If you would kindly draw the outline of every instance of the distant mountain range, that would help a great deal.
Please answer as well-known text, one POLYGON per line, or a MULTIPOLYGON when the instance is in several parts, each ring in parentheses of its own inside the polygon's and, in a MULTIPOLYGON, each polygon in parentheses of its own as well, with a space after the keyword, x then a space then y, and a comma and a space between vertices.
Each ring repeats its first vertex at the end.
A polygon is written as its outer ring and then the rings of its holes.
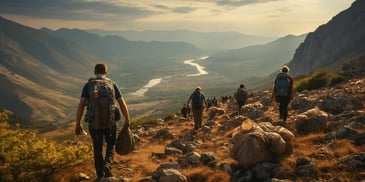
POLYGON ((149 30, 141 31, 108 31, 96 29, 86 30, 103 36, 110 35, 115 35, 120 36, 132 41, 153 41, 176 42, 186 42, 196 46, 203 49, 214 50, 223 50, 236 49, 248 46, 254 45, 265 44, 275 40, 279 37, 266 37, 262 36, 248 35, 236 32, 201 32, 185 30, 158 31, 149 30))
MULTIPOLYGON (((23 121, 49 121, 46 123, 64 123, 74 119, 78 99, 82 86, 89 77, 93 77, 93 65, 102 60, 109 65, 109 76, 120 85, 123 93, 133 92, 144 86, 149 80, 156 78, 169 77, 169 83, 162 81, 161 86, 150 90, 150 98, 161 103, 161 100, 176 99, 170 103, 158 104, 151 109, 162 111, 162 105, 167 109, 172 109, 171 104, 179 104, 183 93, 187 92, 193 84, 209 85, 206 90, 212 95, 217 95, 228 92, 242 82, 252 84, 259 80, 261 85, 254 88, 267 88, 267 84, 272 84, 272 76, 266 76, 277 72, 282 64, 289 64, 292 74, 297 75, 307 74, 323 67, 340 70, 342 64, 352 59, 365 58, 365 2, 357 0, 353 3, 351 7, 333 18, 328 24, 322 25, 312 33, 298 36, 290 35, 265 43, 270 39, 263 38, 257 45, 245 46, 228 50, 222 50, 228 48, 223 41, 221 45, 212 42, 208 44, 217 44, 212 47, 208 47, 185 39, 182 33, 173 40, 174 34, 166 33, 166 41, 157 40, 163 38, 156 36, 156 40, 144 41, 132 41, 125 37, 114 35, 100 35, 83 30, 75 29, 60 29, 55 31, 44 28, 39 30, 24 26, 12 21, 0 17, 0 83, 2 88, 0 92, 0 107, 11 110, 23 121), (197 62, 205 67, 210 74, 200 78, 194 78, 176 77, 194 71, 194 67, 183 64, 183 60, 199 58, 203 56, 209 56, 207 60, 197 62), (267 78, 263 82, 260 78, 267 78)), ((213 33, 200 33, 188 32, 185 37, 192 35, 211 38, 214 34, 217 38, 213 41, 222 40, 232 41, 234 33, 223 34, 213 33)), ((232 47, 250 44, 248 39, 244 40, 241 35, 237 35, 238 44, 232 47)), ((148 98, 137 99, 132 103, 146 102, 148 98)), ((145 39, 150 38, 151 34, 146 34, 145 39)), ((199 42, 207 39, 199 38, 199 42)))
POLYGON ((107 36, 103 37, 80 30, 61 29, 56 31, 52 31, 48 29, 37 30, 0 17, 0 84, 8 89, 1 91, 0 97, 1 103, 0 107, 6 108, 25 118, 31 119, 52 121, 63 120, 71 109, 70 106, 75 106, 82 86, 89 77, 93 77, 93 67, 97 62, 104 61, 109 65, 109 76, 119 83, 123 83, 122 87, 134 89, 141 87, 152 78, 159 75, 172 74, 182 63, 178 65, 175 61, 181 61, 187 57, 199 55, 202 51, 192 45, 181 42, 132 42, 118 36, 107 36))
POLYGON ((289 35, 266 44, 262 45, 250 46, 238 49, 221 52, 210 56, 208 60, 201 63, 209 69, 207 70, 212 70, 217 73, 226 77, 228 77, 232 80, 237 81, 247 81, 252 83, 256 81, 256 79, 249 81, 254 77, 259 78, 271 74, 275 70, 279 70, 282 65, 288 63, 292 58, 296 48, 301 44, 306 36, 305 34, 299 36, 289 35))

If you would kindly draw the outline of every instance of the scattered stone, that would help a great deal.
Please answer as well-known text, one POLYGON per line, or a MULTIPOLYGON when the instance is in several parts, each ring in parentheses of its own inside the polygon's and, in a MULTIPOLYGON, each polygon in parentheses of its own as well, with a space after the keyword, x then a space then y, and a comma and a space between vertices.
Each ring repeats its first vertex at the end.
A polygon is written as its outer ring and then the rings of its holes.
POLYGON ((79 173, 79 176, 80 180, 88 180, 91 178, 89 176, 84 173, 79 173))

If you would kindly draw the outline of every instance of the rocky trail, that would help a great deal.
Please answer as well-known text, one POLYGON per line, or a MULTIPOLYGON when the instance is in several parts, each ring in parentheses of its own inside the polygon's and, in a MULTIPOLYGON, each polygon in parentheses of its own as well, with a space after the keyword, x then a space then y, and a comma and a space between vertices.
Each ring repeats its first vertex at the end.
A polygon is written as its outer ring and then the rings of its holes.
MULTIPOLYGON (((114 176, 119 179, 107 179, 103 181, 141 181, 145 182, 164 181, 230 181, 236 182, 253 181, 365 181, 365 111, 364 107, 365 99, 365 76, 356 76, 333 87, 310 91, 304 91, 297 93, 290 106, 289 117, 286 123, 281 122, 278 117, 278 106, 270 97, 270 92, 252 93, 247 104, 243 109, 244 115, 238 115, 234 101, 211 108, 204 116, 204 126, 198 131, 193 130, 193 120, 177 117, 167 121, 161 121, 158 126, 144 126, 133 130, 136 135, 136 150, 125 156, 116 155, 113 167, 114 176), (244 167, 231 157, 231 151, 234 146, 233 137, 236 128, 252 122, 258 125, 271 122, 273 127, 280 126, 291 132, 295 137, 290 144, 292 148, 289 154, 281 155, 270 154, 270 160, 260 162, 244 167)), ((55 177, 60 181, 94 181, 95 177, 92 161, 87 164, 66 169, 59 172, 55 177)), ((253 155, 249 157, 254 159, 258 155, 253 155)))

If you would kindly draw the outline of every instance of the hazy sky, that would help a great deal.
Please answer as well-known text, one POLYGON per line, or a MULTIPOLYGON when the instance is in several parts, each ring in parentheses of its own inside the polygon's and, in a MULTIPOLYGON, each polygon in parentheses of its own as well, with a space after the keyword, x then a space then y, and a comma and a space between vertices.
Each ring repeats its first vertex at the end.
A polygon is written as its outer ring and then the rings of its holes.
POLYGON ((168 30, 185 29, 204 32, 223 31, 235 31, 243 33, 255 35, 276 36, 283 36, 289 34, 299 35, 300 34, 314 31, 319 25, 327 23, 331 18, 349 7, 354 0, 0 0, 0 16, 7 18, 22 24, 36 28, 47 27, 52 29, 67 28, 118 30, 168 30))

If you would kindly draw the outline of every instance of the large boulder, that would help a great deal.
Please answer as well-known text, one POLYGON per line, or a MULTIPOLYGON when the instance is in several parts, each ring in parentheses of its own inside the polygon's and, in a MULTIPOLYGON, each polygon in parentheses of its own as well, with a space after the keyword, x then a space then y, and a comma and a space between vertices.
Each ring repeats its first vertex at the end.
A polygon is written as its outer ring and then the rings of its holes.
MULTIPOLYGON (((292 154, 293 148, 293 142, 295 138, 294 134, 291 131, 284 127, 280 126, 275 126, 273 125, 269 122, 263 122, 258 125, 266 132, 272 132, 276 133, 280 135, 280 137, 276 136, 272 137, 271 139, 272 141, 275 137, 277 139, 272 142, 281 143, 283 142, 281 141, 282 139, 285 143, 285 155, 289 155, 292 154)), ((280 148, 280 146, 273 145, 273 144, 269 144, 269 146, 272 145, 271 146, 280 148)), ((274 150, 276 149, 271 149, 274 150)), ((282 152, 281 155, 283 154, 282 152)), ((276 150, 278 150, 277 148, 276 150)))
POLYGON ((230 154, 233 159, 237 161, 240 167, 247 168, 258 163, 269 161, 275 158, 279 158, 292 153, 293 144, 294 136, 289 130, 283 127, 279 126, 274 126, 269 122, 257 124, 251 120, 247 120, 238 127, 232 131, 232 135, 233 147, 230 154))
POLYGON ((301 134, 306 134, 313 133, 322 132, 326 131, 327 127, 327 123, 328 115, 327 113, 321 110, 316 106, 316 107, 307 111, 296 116, 295 122, 295 126, 298 133, 301 134))
POLYGON ((187 180, 188 179, 177 170, 175 169, 161 169, 163 170, 159 170, 153 173, 153 179, 155 179, 160 182, 186 182, 187 180))
POLYGON ((251 119, 256 119, 263 116, 264 114, 264 109, 265 111, 263 104, 260 102, 256 102, 254 103, 248 104, 242 107, 242 109, 243 115, 244 115, 250 118, 251 119))
POLYGON ((233 159, 237 161, 239 166, 242 167, 247 168, 255 164, 262 162, 268 161, 272 159, 272 155, 268 149, 266 147, 266 140, 265 135, 263 132, 255 131, 253 132, 247 133, 243 135, 241 136, 243 137, 235 137, 234 144, 230 154, 233 159))

